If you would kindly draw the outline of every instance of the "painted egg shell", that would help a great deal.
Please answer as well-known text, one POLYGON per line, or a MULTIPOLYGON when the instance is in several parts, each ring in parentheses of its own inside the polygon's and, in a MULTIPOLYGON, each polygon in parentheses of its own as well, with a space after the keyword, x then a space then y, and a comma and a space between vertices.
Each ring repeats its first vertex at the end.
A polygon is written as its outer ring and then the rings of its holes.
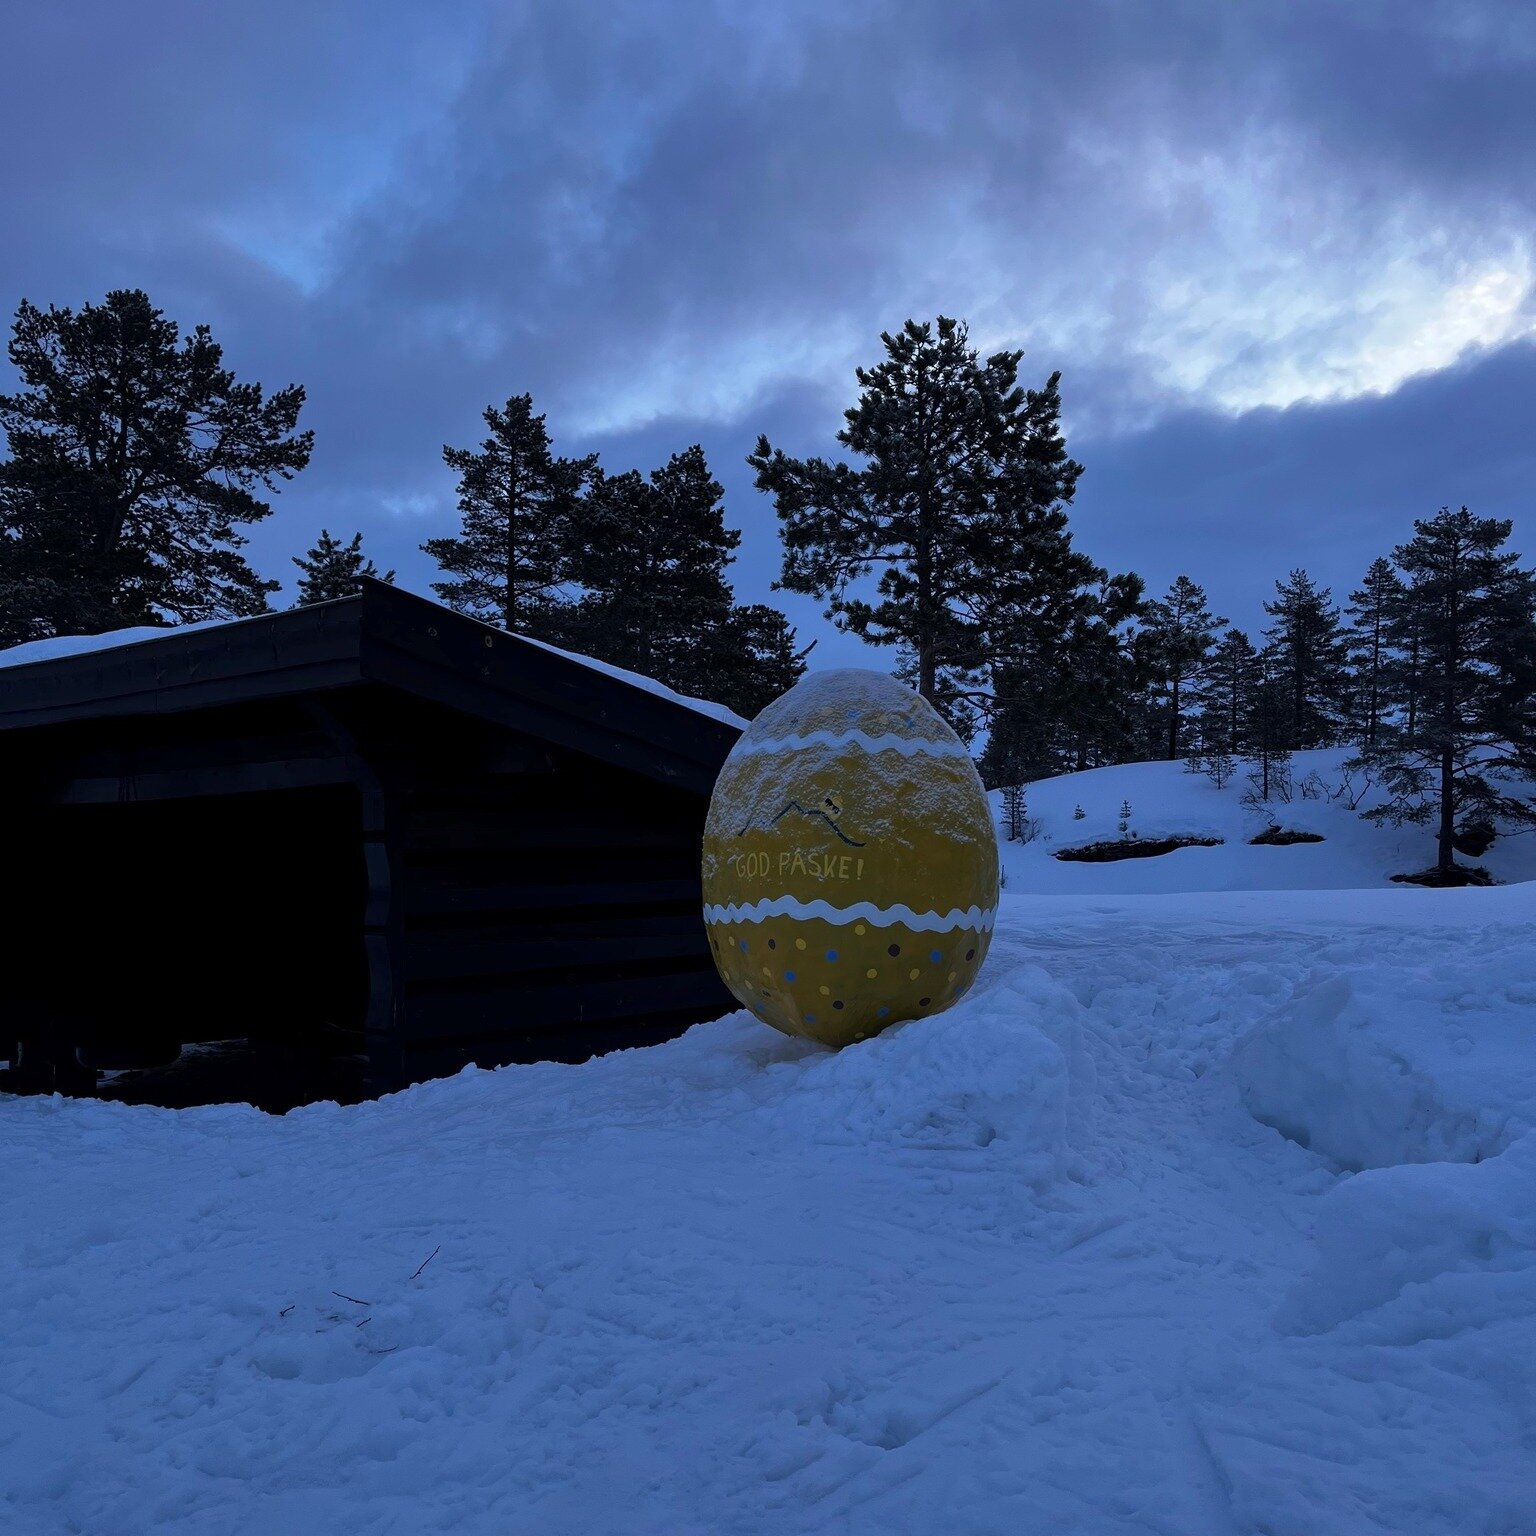
POLYGON ((998 856, 994 829, 980 781, 964 745, 926 700, 882 673, 852 669, 810 674, 763 711, 741 737, 718 774, 702 844, 705 917, 714 956, 726 985, 745 1006, 776 1029, 836 1046, 862 1040, 899 1021, 938 1013, 969 989, 988 949, 998 898, 998 856))

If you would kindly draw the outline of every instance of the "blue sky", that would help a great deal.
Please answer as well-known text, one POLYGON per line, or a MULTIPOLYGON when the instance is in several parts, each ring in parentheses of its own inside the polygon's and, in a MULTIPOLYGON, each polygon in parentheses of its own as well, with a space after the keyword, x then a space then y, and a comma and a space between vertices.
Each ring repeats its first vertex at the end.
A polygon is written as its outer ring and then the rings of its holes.
MULTIPOLYGON (((745 540, 734 578, 744 598, 764 598, 777 567, 776 522, 741 461, 760 430, 791 452, 829 452, 859 364, 876 358, 880 330, 941 312, 967 317, 981 346, 1023 346, 1026 383, 1061 368, 1071 451, 1086 465, 1073 518, 1080 544, 1111 569, 1139 569, 1156 589, 1182 570, 1206 584, 1215 608, 1252 627, 1275 577, 1300 564, 1340 590, 1444 501, 1515 519, 1519 544, 1536 482, 1536 8, 1523 4, 1224 4, 814 3, 310 4, 145 3, 131 7, 78 3, 12 9, 3 26, 0 301, 78 304, 117 286, 142 286, 183 325, 209 321, 240 376, 307 386, 316 457, 252 540, 256 563, 281 578, 322 526, 363 533, 375 556, 420 590, 432 576, 418 543, 453 524, 453 487, 440 446, 478 440, 481 406, 529 389, 564 452, 599 450, 610 467, 649 466, 696 439, 705 445, 745 540)), ((868 656, 855 641, 827 637, 814 602, 785 602, 823 662, 868 656)))

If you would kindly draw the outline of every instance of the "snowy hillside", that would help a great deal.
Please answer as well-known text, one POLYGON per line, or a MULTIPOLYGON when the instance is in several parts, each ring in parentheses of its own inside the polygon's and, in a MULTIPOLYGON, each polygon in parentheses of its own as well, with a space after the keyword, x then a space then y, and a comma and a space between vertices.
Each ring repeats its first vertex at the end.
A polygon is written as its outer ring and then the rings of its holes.
POLYGON ((1485 890, 1010 897, 976 990, 951 1011, 833 1055, 734 1015, 670 1044, 587 1063, 474 1072, 351 1109, 320 1105, 278 1119, 233 1107, 174 1112, 99 1103, 0 1098, 0 1527, 15 1536, 348 1533, 730 1536, 734 1533, 1164 1536, 1513 1536, 1536 1529, 1536 947, 1536 884, 1485 890))
MULTIPOLYGON (((1258 807, 1242 803, 1249 788, 1243 767, 1223 789, 1178 762, 1147 762, 1103 768, 1041 781, 1027 787, 1027 815, 1038 824, 1038 835, 1029 844, 1002 842, 1003 862, 1008 892, 1119 894, 1195 891, 1371 888, 1386 885, 1392 875, 1421 870, 1434 862, 1434 838, 1430 827, 1388 827, 1364 820, 1358 811, 1380 801, 1380 790, 1367 791, 1354 811, 1338 792, 1345 782, 1341 751, 1295 753, 1291 769, 1294 788, 1289 803, 1276 799, 1258 807), (1179 836, 1222 839, 1217 847, 1184 847, 1161 856, 1108 863, 1070 863, 1054 857, 1061 850, 1122 837, 1118 824, 1123 803, 1130 803, 1129 831, 1142 841, 1179 836), (1271 827, 1320 835, 1324 841, 1257 847, 1249 840, 1271 827), (1322 789, 1315 798, 1302 793, 1303 781, 1322 789)), ((1536 880, 1536 833, 1502 837, 1478 862, 1501 881, 1536 880)), ((1000 814, 1000 796, 991 796, 1000 814)))

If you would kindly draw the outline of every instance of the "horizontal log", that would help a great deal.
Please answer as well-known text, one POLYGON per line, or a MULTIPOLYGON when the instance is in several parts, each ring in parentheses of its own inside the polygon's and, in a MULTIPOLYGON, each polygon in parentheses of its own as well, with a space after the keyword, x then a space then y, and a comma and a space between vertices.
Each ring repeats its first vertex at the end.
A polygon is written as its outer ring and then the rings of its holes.
POLYGON ((702 909, 701 883, 697 874, 663 878, 640 877, 616 880, 578 880, 564 883, 505 880, 468 881, 460 878, 437 877, 419 870, 408 873, 404 897, 406 923, 411 926, 471 915, 541 913, 551 916, 590 913, 630 910, 656 911, 687 908, 695 912, 702 909))
POLYGON ((136 801, 173 800, 254 793, 345 784, 351 781, 346 763, 338 757, 307 757, 289 761, 218 764, 159 772, 136 771, 101 777, 75 776, 49 782, 38 798, 46 804, 78 805, 136 801))
POLYGON ((522 850, 611 849, 663 850, 681 847, 696 851, 702 834, 702 818, 696 823, 650 821, 642 805, 627 816, 599 816, 582 809, 543 805, 535 801, 495 809, 414 811, 407 816, 403 839, 408 854, 446 852, 514 852, 522 850))
POLYGON ((607 967, 635 965, 667 960, 709 962, 709 947, 700 915, 648 915, 638 921, 650 930, 646 932, 632 919, 618 933, 596 920, 582 933, 550 935, 514 927, 459 932, 440 929, 407 933, 401 944, 402 978, 411 983, 478 977, 530 977, 556 971, 595 973, 607 967))
POLYGON ((656 975, 544 985, 523 985, 502 981, 413 995, 405 1000, 403 1038, 408 1046, 438 1041, 612 1024, 698 1009, 700 1017, 727 1012, 735 1005, 711 965, 656 975))

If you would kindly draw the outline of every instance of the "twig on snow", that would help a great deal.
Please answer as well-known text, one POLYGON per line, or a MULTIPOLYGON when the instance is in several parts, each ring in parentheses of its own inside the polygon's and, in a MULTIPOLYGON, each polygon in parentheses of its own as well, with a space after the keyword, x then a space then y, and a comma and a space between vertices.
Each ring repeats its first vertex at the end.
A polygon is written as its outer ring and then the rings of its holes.
POLYGON ((440 1250, 441 1246, 440 1244, 422 1262, 409 1279, 413 1280, 419 1277, 419 1276, 440 1250))

